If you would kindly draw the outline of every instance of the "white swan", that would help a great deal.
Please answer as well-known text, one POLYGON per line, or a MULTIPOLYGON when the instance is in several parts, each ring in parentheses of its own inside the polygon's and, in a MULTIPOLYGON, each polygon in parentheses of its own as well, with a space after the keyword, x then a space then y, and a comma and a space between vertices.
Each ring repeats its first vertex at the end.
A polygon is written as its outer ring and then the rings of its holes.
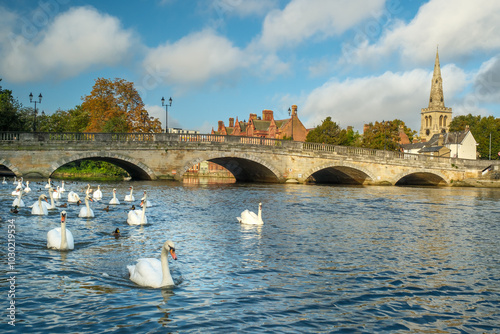
POLYGON ((148 200, 146 200, 146 191, 144 191, 144 197, 142 198, 141 199, 140 207, 142 207, 144 202, 145 202, 147 207, 151 207, 153 206, 151 202, 148 200))
POLYGON ((49 187, 49 195, 51 202, 49 205, 48 202, 42 202, 42 206, 43 204, 47 209, 48 210, 54 210, 56 209, 54 201, 53 193, 54 193, 52 186, 50 189, 49 187))
POLYGON ((29 186, 29 181, 26 181, 26 187, 24 188, 24 192, 27 193, 31 192, 31 188, 29 186))
POLYGON ((25 207, 24 201, 22 199, 22 191, 19 191, 18 193, 18 197, 15 199, 14 200, 12 204, 13 207, 25 207))
POLYGON ((259 203, 258 215, 255 214, 255 213, 248 210, 244 210, 241 214, 239 218, 238 216, 237 219, 240 223, 247 224, 256 224, 260 225, 263 224, 262 215, 262 205, 263 204, 259 203))
POLYGON ((17 178, 18 177, 14 176, 13 185, 16 185, 17 183, 17 178))
POLYGON ((136 265, 128 265, 129 274, 130 280, 141 286, 156 288, 175 285, 171 276, 168 263, 167 253, 170 253, 173 259, 177 260, 174 243, 171 241, 166 241, 163 245, 161 253, 161 263, 158 259, 152 258, 144 258, 138 259, 136 265))
MULTIPOLYGON (((147 217, 145 214, 146 210, 146 206, 144 205, 141 210, 137 209, 138 210, 131 210, 128 212, 127 223, 130 225, 140 225, 147 224, 147 217)), ((147 199, 146 193, 144 197, 146 201, 147 199)))
POLYGON ((80 210, 79 217, 91 218, 94 217, 94 213, 92 209, 90 208, 89 201, 93 201, 88 194, 85 198, 85 207, 82 207, 80 210))
POLYGON ((21 190, 23 189, 17 188, 13 191, 12 191, 11 195, 14 196, 18 196, 19 192, 23 191, 21 190))
POLYGON ((129 187, 130 191, 130 194, 125 196, 124 201, 126 201, 131 202, 135 200, 134 196, 133 195, 133 186, 131 186, 129 187))
POLYGON ((59 190, 61 193, 64 192, 65 192, 65 183, 63 179, 61 182, 61 186, 59 190))
POLYGON ((67 199, 68 197, 68 202, 71 203, 78 203, 76 202, 80 201, 80 197, 75 192, 71 191, 68 194, 67 199))
POLYGON ((56 190, 54 190, 51 188, 48 189, 52 189, 52 197, 55 199, 61 199, 61 195, 62 196, 60 191, 60 187, 58 185, 56 190))
POLYGON ((17 187, 16 185, 16 190, 23 190, 23 185, 22 180, 21 178, 18 182, 17 187))
POLYGON ((7 183, 6 180, 5 175, 3 178, 2 184, 6 184, 7 183))
POLYGON ((47 197, 45 194, 41 194, 43 195, 40 195, 38 201, 33 204, 31 213, 34 215, 48 215, 48 211, 46 206, 42 204, 42 200, 45 200, 47 203, 47 197))
POLYGON ((51 230, 47 233, 47 248, 52 248, 62 250, 74 250, 74 239, 72 234, 70 230, 66 229, 66 211, 61 211, 61 227, 55 228, 51 230))
POLYGON ((86 195, 90 195, 91 191, 90 184, 88 184, 87 187, 86 192, 85 190, 86 195))
POLYGON ((116 205, 120 204, 119 200, 116 197, 116 189, 113 189, 113 197, 110 201, 109 204, 116 204, 116 205))
POLYGON ((48 182, 45 186, 46 190, 47 189, 51 187, 51 180, 52 179, 48 178, 48 182))
POLYGON ((100 189, 100 185, 98 185, 98 189, 97 190, 93 192, 93 199, 96 200, 101 200, 102 198, 102 191, 100 189))

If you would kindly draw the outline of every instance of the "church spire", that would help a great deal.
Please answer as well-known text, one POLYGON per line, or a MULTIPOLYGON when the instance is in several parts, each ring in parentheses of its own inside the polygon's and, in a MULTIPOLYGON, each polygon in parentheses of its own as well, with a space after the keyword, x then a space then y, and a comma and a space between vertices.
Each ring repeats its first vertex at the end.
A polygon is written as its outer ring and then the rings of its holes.
POLYGON ((442 80, 440 67, 438 50, 437 48, 434 69, 433 76, 431 84, 431 89, 429 103, 429 108, 445 108, 444 102, 444 98, 442 84, 442 80))

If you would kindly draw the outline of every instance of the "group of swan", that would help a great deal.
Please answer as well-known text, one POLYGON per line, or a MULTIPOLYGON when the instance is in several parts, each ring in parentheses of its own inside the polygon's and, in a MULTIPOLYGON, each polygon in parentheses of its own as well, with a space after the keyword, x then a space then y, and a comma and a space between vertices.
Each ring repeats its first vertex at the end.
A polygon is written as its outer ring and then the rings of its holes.
MULTIPOLYGON (((127 266, 129 272, 130 280, 141 286, 156 288, 175 285, 169 269, 167 254, 170 254, 174 260, 177 260, 174 243, 168 239, 163 245, 161 252, 161 260, 153 258, 141 258, 137 260, 136 264, 127 266)), ((47 248, 62 250, 74 250, 74 240, 72 232, 66 228, 66 223, 67 211, 61 211, 61 226, 50 230, 47 234, 47 248)), ((32 205, 32 214, 37 215, 47 215, 49 209, 55 209, 53 198, 60 198, 61 189, 53 190, 50 178, 46 187, 49 191, 49 195, 52 203, 49 205, 45 194, 40 195, 37 202, 32 205)), ((127 219, 127 224, 134 225, 147 224, 146 208, 152 206, 151 202, 147 198, 147 192, 144 190, 144 196, 141 200, 141 210, 130 210, 127 219)), ((89 207, 90 195, 90 187, 89 185, 85 198, 85 206, 80 209, 79 217, 94 217, 93 210, 89 207)), ((25 207, 22 198, 22 191, 18 191, 15 196, 17 196, 12 205, 17 211, 17 207, 25 207)), ((75 203, 81 200, 75 192, 68 193, 68 202, 75 203)), ((98 189, 93 194, 94 199, 102 199, 102 193, 98 185, 98 189)), ((113 198, 109 204, 121 204, 116 197, 116 189, 113 189, 113 198)), ((134 201, 133 192, 133 187, 130 187, 130 194, 125 197, 125 201, 134 201)), ((121 236, 118 227, 112 234, 116 237, 121 236)))

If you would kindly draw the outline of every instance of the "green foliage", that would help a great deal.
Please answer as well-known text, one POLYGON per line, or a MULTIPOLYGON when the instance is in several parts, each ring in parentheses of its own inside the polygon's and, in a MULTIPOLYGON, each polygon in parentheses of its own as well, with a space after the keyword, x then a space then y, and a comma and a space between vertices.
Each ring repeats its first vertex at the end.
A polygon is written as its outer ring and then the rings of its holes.
POLYGON ((21 104, 17 100, 13 98, 12 91, 4 89, 0 85, 0 131, 30 131, 32 128, 33 121, 28 119, 28 110, 23 109, 21 104))
POLYGON ((461 115, 453 118, 452 122, 450 124, 449 132, 463 131, 468 126, 478 145, 477 149, 480 159, 489 159, 490 153, 490 133, 491 135, 491 160, 499 160, 498 152, 500 152, 500 119, 492 116, 484 117, 479 116, 474 116, 471 114, 466 115, 461 115))
POLYGON ((129 177, 129 175, 126 171, 119 167, 115 165, 103 161, 85 160, 78 161, 72 162, 58 168, 57 173, 64 173, 74 175, 76 176, 81 175, 99 177, 129 177))
POLYGON ((353 146, 357 141, 359 137, 358 133, 353 131, 351 128, 347 130, 342 128, 330 119, 332 117, 327 117, 321 124, 312 130, 310 130, 306 138, 306 142, 325 143, 325 144, 340 145, 353 146))
POLYGON ((400 149, 399 140, 400 142, 399 130, 399 126, 401 121, 397 120, 389 121, 375 122, 375 124, 369 123, 363 134, 362 147, 384 150, 396 151, 400 149))

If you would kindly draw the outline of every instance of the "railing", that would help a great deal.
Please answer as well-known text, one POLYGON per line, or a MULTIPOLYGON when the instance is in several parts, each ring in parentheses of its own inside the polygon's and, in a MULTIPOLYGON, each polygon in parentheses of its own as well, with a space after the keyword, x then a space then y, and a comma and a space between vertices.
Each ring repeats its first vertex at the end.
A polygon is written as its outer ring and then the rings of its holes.
POLYGON ((276 139, 256 137, 250 137, 230 136, 206 134, 184 134, 162 133, 66 133, 28 132, 0 132, 0 142, 64 142, 93 142, 97 143, 106 142, 186 142, 217 143, 270 146, 296 150, 300 152, 326 152, 344 156, 351 156, 374 157, 391 160, 406 160, 442 162, 449 162, 451 158, 447 158, 391 151, 364 148, 348 146, 339 146, 327 144, 300 142, 276 139))

